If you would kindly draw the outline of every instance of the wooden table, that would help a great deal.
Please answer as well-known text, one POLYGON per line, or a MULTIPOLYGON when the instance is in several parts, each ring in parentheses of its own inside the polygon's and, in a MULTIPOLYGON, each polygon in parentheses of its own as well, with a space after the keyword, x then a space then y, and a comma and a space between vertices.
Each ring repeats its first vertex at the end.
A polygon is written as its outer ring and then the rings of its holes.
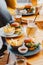
MULTIPOLYGON (((33 56, 26 58, 28 63, 30 63, 32 65, 43 65, 43 51, 42 47, 43 35, 43 30, 41 30, 37 28, 37 30, 34 38, 35 40, 40 42, 41 43, 40 48, 40 52, 37 54, 33 56)), ((12 53, 11 55, 13 58, 10 59, 13 59, 14 58, 14 59, 13 62, 15 59, 14 53, 13 55, 12 53)), ((10 62, 12 62, 11 60, 10 62)))
MULTIPOLYGON (((38 54, 35 55, 27 58, 26 58, 28 63, 30 63, 31 65, 43 65, 43 49, 42 49, 42 45, 40 46, 40 52, 38 54)), ((42 44, 42 41, 43 41, 43 30, 41 30, 37 27, 37 30, 36 32, 34 38, 36 41, 39 41, 42 44)), ((34 19, 35 18, 35 16, 22 17, 27 19, 34 19)), ((14 58, 15 57, 14 54, 11 53, 11 55, 13 58, 10 59, 13 59, 13 61, 16 59, 14 58), (14 59, 13 58, 14 58, 14 59)), ((11 62, 11 61, 10 62, 11 62)))
MULTIPOLYGON (((31 57, 28 57, 27 60, 30 64, 35 65, 43 65, 43 50, 41 45, 40 52, 39 53, 31 57)), ((36 36, 36 40, 38 40, 42 45, 43 35, 43 31, 39 30, 37 30, 37 32, 35 36, 36 36)))
POLYGON ((39 50, 41 51, 37 54, 31 57, 28 57, 27 60, 31 65, 43 65, 43 50, 39 50))
MULTIPOLYGON (((41 44, 40 52, 37 54, 31 57, 28 57, 27 60, 31 65, 43 65, 43 51, 42 46, 41 44)), ((39 41, 42 45, 43 41, 42 43, 43 40, 43 30, 40 30, 37 26, 37 30, 34 38, 35 38, 35 40, 39 41)), ((38 15, 36 19, 36 22, 38 22, 42 21, 43 23, 43 17, 39 15, 38 15)), ((29 17, 25 17, 23 18, 34 19, 35 16, 31 16, 29 17)), ((43 24, 42 23, 42 25, 43 25, 43 24)))
MULTIPOLYGON (((43 52, 42 45, 40 47, 40 52, 37 54, 33 56, 26 58, 28 63, 30 63, 32 65, 43 65, 43 52)), ((34 37, 35 41, 38 41, 42 44, 43 38, 43 30, 40 30, 37 26, 37 30, 34 37)), ((27 16, 29 17, 24 17, 22 18, 29 19, 32 20, 30 19, 34 20, 35 16, 27 16)), ((38 14, 38 16, 39 16, 39 15, 38 14)), ((39 19, 39 21, 40 21, 40 20, 39 19)))
MULTIPOLYGON (((27 58, 27 61, 32 65, 43 65, 43 51, 42 46, 41 44, 41 48, 39 53, 33 56, 27 58)), ((34 38, 38 41, 42 43, 43 39, 43 30, 40 30, 37 26, 37 30, 34 38)), ((23 17, 22 18, 33 20, 34 20, 35 16, 34 14, 33 16, 29 16, 23 17)), ((43 21, 43 17, 41 16, 40 18, 40 15, 38 15, 36 21, 41 22, 39 21, 43 21)))

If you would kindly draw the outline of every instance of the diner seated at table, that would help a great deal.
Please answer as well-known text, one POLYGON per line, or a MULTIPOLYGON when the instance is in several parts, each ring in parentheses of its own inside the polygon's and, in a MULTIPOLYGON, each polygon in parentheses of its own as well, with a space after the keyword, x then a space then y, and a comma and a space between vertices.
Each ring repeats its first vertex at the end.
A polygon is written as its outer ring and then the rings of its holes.
MULTIPOLYGON (((2 27, 9 23, 12 23, 13 21, 12 17, 9 12, 8 13, 7 6, 5 0, 0 0, 0 27, 2 27)), ((6 49, 7 51, 7 47, 5 43, 4 44, 4 40, 3 43, 1 43, 3 39, 3 38, 0 37, 1 38, 0 41, 0 47, 2 44, 2 48, 0 48, 0 56, 4 54, 3 53, 6 49)))
POLYGON ((12 17, 9 12, 8 13, 7 6, 5 0, 0 0, 0 27, 2 27, 9 23, 12 23, 13 21, 12 17))

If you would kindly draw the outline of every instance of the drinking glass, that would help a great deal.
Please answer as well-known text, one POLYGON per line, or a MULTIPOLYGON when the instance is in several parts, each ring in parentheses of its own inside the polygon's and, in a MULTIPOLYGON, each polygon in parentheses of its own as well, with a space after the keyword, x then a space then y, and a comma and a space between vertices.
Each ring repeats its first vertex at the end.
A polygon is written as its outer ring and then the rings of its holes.
POLYGON ((22 19, 22 14, 21 14, 19 9, 17 8, 15 11, 14 17, 16 22, 20 22, 22 19))
POLYGON ((29 22, 26 30, 27 32, 27 36, 34 37, 36 31, 36 27, 35 23, 29 20, 29 22))
POLYGON ((16 65, 26 65, 26 60, 24 59, 17 59, 16 61, 16 65))
POLYGON ((37 4, 37 0, 30 0, 33 6, 36 6, 37 4))

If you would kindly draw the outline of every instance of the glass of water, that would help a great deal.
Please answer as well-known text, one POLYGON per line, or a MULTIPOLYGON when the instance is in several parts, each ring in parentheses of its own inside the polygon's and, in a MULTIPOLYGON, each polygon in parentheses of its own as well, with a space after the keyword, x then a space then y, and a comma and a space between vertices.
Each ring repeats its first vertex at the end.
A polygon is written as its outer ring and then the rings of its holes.
POLYGON ((16 61, 16 65, 26 65, 26 60, 22 59, 17 59, 16 61))

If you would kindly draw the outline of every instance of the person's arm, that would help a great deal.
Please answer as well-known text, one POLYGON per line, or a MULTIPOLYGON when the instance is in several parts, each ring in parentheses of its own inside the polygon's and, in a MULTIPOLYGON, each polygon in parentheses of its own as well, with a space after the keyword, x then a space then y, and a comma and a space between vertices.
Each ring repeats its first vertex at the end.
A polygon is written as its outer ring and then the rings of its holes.
POLYGON ((7 9, 6 2, 4 0, 0 0, 0 27, 6 25, 8 23, 12 23, 13 22, 12 17, 9 13, 7 9))

